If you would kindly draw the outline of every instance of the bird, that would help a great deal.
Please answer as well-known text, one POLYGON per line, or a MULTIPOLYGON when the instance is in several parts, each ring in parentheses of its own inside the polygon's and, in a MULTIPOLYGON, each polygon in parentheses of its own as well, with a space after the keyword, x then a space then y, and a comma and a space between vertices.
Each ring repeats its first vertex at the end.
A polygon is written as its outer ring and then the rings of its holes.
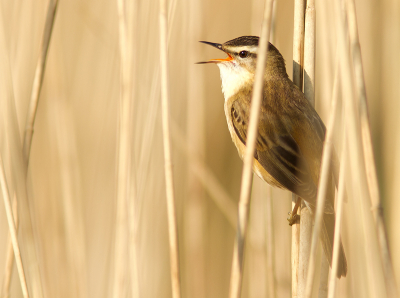
MULTIPOLYGON (((303 200, 313 215, 315 215, 317 194, 323 146, 326 129, 323 122, 314 108, 306 98, 304 94, 290 79, 287 73, 284 59, 279 51, 273 44, 269 43, 264 78, 262 99, 254 157, 253 172, 263 180, 269 184, 276 187, 289 190, 303 200)), ((212 59, 197 64, 215 64, 219 67, 222 91, 225 100, 224 105, 224 110, 231 138, 237 149, 241 160, 245 154, 251 102, 256 68, 259 37, 255 36, 242 36, 221 44, 204 41, 200 42, 216 48, 226 53, 227 57, 223 59, 212 59)), ((328 186, 320 237, 325 256, 332 267, 332 259, 335 219, 334 205, 335 187, 338 182, 337 173, 332 169, 331 180, 328 186)), ((347 272, 347 263, 343 246, 341 241, 339 255, 337 277, 346 276, 347 272)), ((288 220, 291 226, 297 219, 296 212, 301 200, 299 199, 288 220)), ((338 163, 334 153, 333 162, 338 163)))

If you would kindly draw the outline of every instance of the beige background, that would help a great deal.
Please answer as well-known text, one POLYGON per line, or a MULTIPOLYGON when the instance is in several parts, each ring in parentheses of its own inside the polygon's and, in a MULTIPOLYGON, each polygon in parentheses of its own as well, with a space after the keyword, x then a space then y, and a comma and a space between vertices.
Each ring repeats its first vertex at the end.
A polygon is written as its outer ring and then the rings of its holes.
MULTIPOLYGON (((50 47, 45 76, 36 119, 28 178, 28 189, 43 289, 46 297, 110 297, 114 286, 113 273, 115 261, 116 183, 120 76, 117 1, 99 0, 60 1, 50 47)), ((221 43, 242 35, 259 35, 264 1, 193 0, 176 0, 170 8, 169 78, 173 157, 183 297, 227 297, 235 227, 228 218, 235 221, 242 165, 228 133, 224 112, 218 69, 212 65, 194 65, 200 60, 223 57, 223 53, 198 42, 202 40, 221 43), (214 183, 230 200, 222 211, 211 192, 214 183), (204 187, 199 177, 214 179, 204 187), (195 174, 206 170, 204 176, 195 174)), ((134 38, 133 68, 134 76, 132 102, 132 185, 134 200, 135 248, 123 243, 125 250, 134 249, 137 263, 137 280, 126 262, 126 278, 121 286, 127 297, 134 297, 130 288, 135 288, 140 297, 171 297, 160 108, 158 1, 138 1, 137 34, 134 38)), ((400 2, 395 0, 357 0, 356 4, 361 47, 377 167, 397 282, 400 282, 400 235, 397 230, 398 223, 400 168, 399 98, 400 92, 400 2)), ((18 147, 11 140, 21 141, 47 8, 47 1, 1 1, 3 41, 0 72, 2 80, 1 148, 10 178, 16 170, 13 161, 21 158, 18 147)), ((256 177, 247 245, 243 297, 269 297, 266 281, 270 273, 266 269, 266 238, 265 197, 270 190, 256 177)), ((333 6, 324 11, 321 1, 316 1, 317 29, 316 72, 316 108, 326 123, 329 113, 336 47, 336 35, 333 6)), ((286 220, 290 205, 290 193, 274 189, 272 193, 274 242, 277 297, 290 297, 290 229, 286 220)), ((343 297, 373 297, 382 291, 382 276, 379 270, 379 258, 375 254, 376 262, 364 264, 376 274, 374 289, 364 288, 371 277, 362 276, 363 266, 350 260, 349 277, 338 284, 343 297)), ((293 1, 277 0, 274 43, 284 56, 290 78, 292 74, 293 1)), ((352 225, 352 220, 357 221, 357 209, 349 202, 343 230, 349 258, 358 254, 357 247, 365 250, 361 238, 359 247, 354 244, 359 225, 352 225)), ((0 204, 0 277, 2 281, 8 230, 3 204, 0 204)), ((18 277, 14 267, 11 297, 22 297, 18 277)), ((19 238, 24 246, 23 230, 19 238)))

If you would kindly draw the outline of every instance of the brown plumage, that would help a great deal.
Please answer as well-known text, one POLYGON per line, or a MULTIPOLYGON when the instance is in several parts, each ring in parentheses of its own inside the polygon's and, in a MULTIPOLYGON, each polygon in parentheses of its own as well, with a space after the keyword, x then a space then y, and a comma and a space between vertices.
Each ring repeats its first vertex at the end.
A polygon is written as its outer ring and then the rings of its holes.
MULTIPOLYGON (((302 198, 315 215, 317 188, 321 163, 322 151, 325 134, 325 126, 317 113, 302 93, 288 77, 283 57, 273 45, 269 43, 269 50, 265 75, 265 79, 253 170, 258 176, 271 185, 289 190, 302 198)), ((204 63, 217 63, 221 72, 222 87, 225 97, 225 112, 232 139, 236 146, 242 159, 245 153, 246 137, 249 121, 250 109, 257 53, 258 37, 245 36, 220 44, 207 43, 227 53, 229 58, 211 60, 204 63)), ((332 256, 335 217, 334 210, 334 198, 335 192, 334 181, 338 182, 333 172, 332 181, 328 187, 321 232, 322 245, 327 259, 331 264, 332 256)), ((339 264, 337 277, 346 276, 347 264, 342 244, 340 248, 339 264)))

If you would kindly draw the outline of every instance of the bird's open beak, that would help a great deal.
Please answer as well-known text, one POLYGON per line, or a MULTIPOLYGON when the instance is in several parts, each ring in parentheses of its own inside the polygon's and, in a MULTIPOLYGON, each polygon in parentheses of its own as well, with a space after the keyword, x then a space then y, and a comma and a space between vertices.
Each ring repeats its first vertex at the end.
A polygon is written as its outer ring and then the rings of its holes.
MULTIPOLYGON (((197 64, 214 63, 219 63, 233 60, 232 56, 228 53, 225 53, 229 56, 227 58, 223 59, 212 59, 207 61, 201 62, 197 62, 197 64)), ((221 44, 208 42, 204 41, 199 41, 202 43, 204 43, 212 46, 222 51, 223 51, 222 46, 221 44)))

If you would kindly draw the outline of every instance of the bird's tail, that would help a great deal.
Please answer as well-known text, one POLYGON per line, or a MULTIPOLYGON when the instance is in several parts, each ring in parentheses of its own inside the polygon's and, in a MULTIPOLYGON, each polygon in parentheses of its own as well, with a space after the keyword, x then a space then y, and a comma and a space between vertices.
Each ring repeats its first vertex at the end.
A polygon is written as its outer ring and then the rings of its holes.
MULTIPOLYGON (((331 267, 332 267, 333 244, 334 236, 335 218, 335 214, 330 214, 324 213, 320 236, 324 252, 329 262, 331 267)), ((346 276, 347 272, 347 263, 342 243, 340 243, 340 247, 338 263, 337 277, 346 276)))

